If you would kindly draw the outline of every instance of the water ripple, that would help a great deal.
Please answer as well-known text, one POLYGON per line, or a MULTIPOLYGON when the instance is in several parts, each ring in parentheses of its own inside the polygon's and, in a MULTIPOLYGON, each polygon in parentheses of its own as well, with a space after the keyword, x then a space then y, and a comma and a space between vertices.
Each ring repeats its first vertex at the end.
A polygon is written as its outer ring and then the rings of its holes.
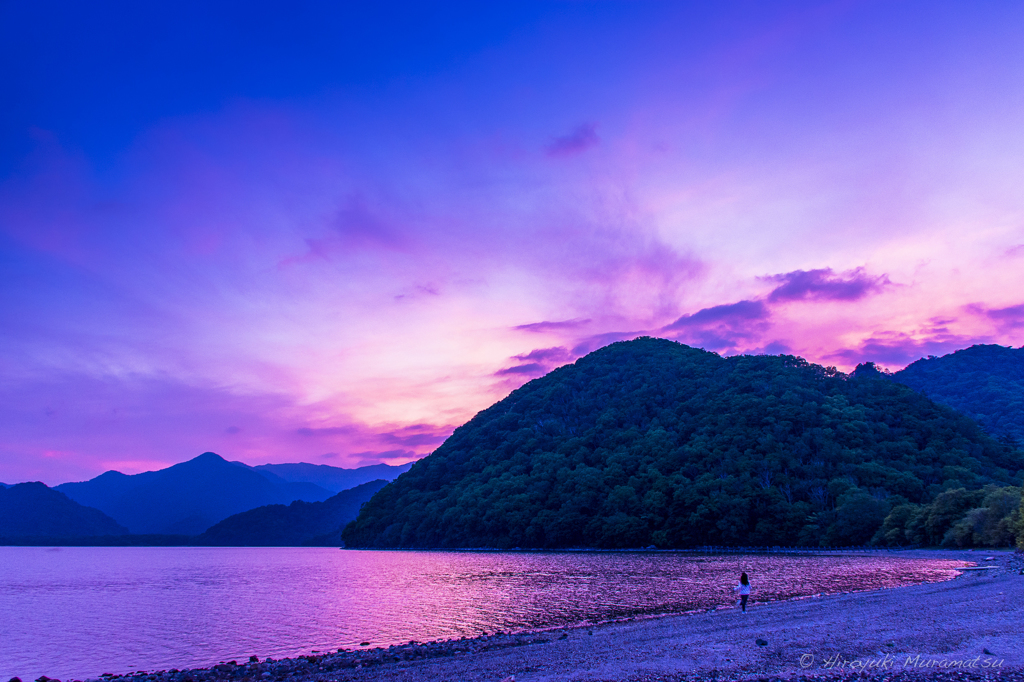
POLYGON ((101 673, 193 667, 256 655, 277 658, 357 646, 365 640, 377 645, 477 635, 488 632, 550 627, 687 611, 733 604, 732 589, 741 570, 750 573, 755 601, 897 586, 952 578, 963 562, 863 556, 700 556, 664 553, 550 553, 341 551, 329 548, 61 548, 0 547, 0 677, 98 677, 101 673))

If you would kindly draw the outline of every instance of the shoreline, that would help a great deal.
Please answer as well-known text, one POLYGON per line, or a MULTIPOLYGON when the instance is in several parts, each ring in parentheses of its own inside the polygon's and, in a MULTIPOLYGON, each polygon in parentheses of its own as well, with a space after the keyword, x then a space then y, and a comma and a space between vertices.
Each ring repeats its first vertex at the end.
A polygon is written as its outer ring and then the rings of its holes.
POLYGON ((844 679, 975 679, 1024 680, 1024 559, 1008 550, 902 550, 900 555, 952 559, 999 566, 997 570, 964 571, 953 579, 915 585, 752 603, 745 615, 734 607, 608 621, 600 624, 485 635, 481 637, 316 654, 288 659, 225 663, 202 669, 136 672, 99 678, 105 682, 283 682, 474 681, 502 682, 513 676, 517 682, 552 680, 664 682, 686 679, 751 680, 805 677, 844 679))

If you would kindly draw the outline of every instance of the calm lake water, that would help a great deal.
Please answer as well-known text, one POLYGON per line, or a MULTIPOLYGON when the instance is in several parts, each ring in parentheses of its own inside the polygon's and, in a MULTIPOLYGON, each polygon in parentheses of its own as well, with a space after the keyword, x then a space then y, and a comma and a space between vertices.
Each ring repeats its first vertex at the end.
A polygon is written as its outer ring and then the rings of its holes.
POLYGON ((203 666, 253 655, 278 658, 369 643, 379 645, 477 635, 481 633, 551 627, 733 605, 732 589, 742 569, 750 573, 755 602, 818 594, 889 587, 953 578, 964 562, 864 556, 702 556, 662 553, 535 553, 347 551, 330 548, 62 548, 0 547, 0 679, 49 677, 85 679, 109 673, 203 666))

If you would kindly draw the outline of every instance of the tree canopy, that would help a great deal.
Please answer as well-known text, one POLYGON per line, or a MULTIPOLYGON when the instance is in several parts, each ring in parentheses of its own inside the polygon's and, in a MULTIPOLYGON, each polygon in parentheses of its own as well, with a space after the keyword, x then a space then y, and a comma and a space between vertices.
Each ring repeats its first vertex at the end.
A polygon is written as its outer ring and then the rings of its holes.
POLYGON ((947 405, 973 418, 993 436, 1007 441, 1014 446, 1024 446, 1024 348, 1014 349, 996 345, 977 345, 940 357, 931 357, 917 361, 892 375, 893 379, 923 393, 937 402, 947 405))
POLYGON ((1018 485, 1024 477, 1024 454, 989 437, 969 418, 898 383, 867 377, 852 377, 793 356, 739 356, 729 358, 662 339, 642 338, 613 344, 524 385, 456 430, 442 446, 374 496, 342 534, 348 547, 453 547, 535 548, 731 545, 850 545, 870 542, 896 507, 928 504, 949 489, 980 490, 989 484, 1018 485))

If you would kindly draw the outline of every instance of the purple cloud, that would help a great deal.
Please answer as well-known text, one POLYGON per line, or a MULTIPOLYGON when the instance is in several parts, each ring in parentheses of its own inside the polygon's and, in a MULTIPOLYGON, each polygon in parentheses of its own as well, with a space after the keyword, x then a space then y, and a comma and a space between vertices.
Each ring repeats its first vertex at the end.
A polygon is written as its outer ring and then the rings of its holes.
POLYGON ((1006 256, 1011 257, 1017 257, 1024 256, 1024 244, 1014 246, 1006 251, 1006 256))
POLYGON ((774 340, 758 348, 750 349, 745 353, 752 355, 775 355, 788 354, 792 353, 792 349, 790 345, 778 340, 774 340))
POLYGON ((380 432, 375 435, 384 442, 413 448, 426 446, 435 447, 443 443, 454 430, 454 426, 449 425, 415 424, 390 431, 380 432))
POLYGON ((594 125, 588 123, 579 126, 567 135, 554 139, 546 148, 547 155, 551 157, 563 157, 577 155, 598 144, 599 140, 594 125))
POLYGON ((408 447, 438 446, 455 430, 453 426, 438 426, 427 424, 416 424, 389 431, 382 431, 370 429, 363 425, 355 424, 347 424, 339 426, 315 428, 305 427, 296 429, 296 433, 301 436, 322 438, 338 436, 365 439, 369 437, 380 442, 391 445, 400 445, 408 447))
POLYGON ((528 363, 498 370, 494 374, 494 376, 507 376, 514 375, 537 376, 545 374, 547 370, 544 364, 536 363, 528 363))
POLYGON ((663 329, 669 331, 719 324, 731 326, 766 320, 771 316, 768 308, 762 301, 754 300, 743 300, 736 303, 715 306, 703 309, 691 315, 684 315, 663 329))
POLYGON ((399 464, 420 458, 422 455, 410 450, 394 449, 396 450, 378 451, 370 451, 359 453, 351 453, 350 458, 357 458, 353 466, 359 467, 373 465, 383 463, 392 463, 399 464))
POLYGON ((306 437, 320 437, 343 436, 352 435, 356 430, 355 426, 347 425, 349 426, 327 427, 314 428, 310 427, 302 427, 295 430, 296 435, 306 437))
POLYGON ((595 335, 585 338, 577 343, 570 351, 574 356, 579 357, 605 346, 620 341, 632 340, 647 333, 643 331, 635 331, 631 332, 609 332, 595 335))
POLYGON ((325 237, 311 237, 304 240, 308 250, 304 255, 283 259, 281 266, 321 259, 329 260, 338 255, 345 255, 355 251, 374 249, 397 251, 405 249, 408 245, 404 236, 381 216, 382 209, 370 205, 363 193, 353 193, 344 200, 341 207, 327 220, 326 224, 330 231, 325 237))
POLYGON ((1016 329, 1024 326, 1024 304, 1000 308, 988 308, 978 304, 967 306, 971 312, 982 315, 996 322, 1002 329, 1016 329))
POLYGON ((563 362, 571 360, 575 357, 564 347, 552 347, 550 348, 535 349, 529 353, 513 356, 516 359, 526 361, 535 361, 551 363, 554 362, 563 362))
POLYGON ((72 480, 85 480, 112 468, 127 473, 164 468, 208 450, 254 465, 269 462, 314 461, 329 453, 338 466, 421 457, 437 447, 454 429, 454 425, 417 423, 411 425, 362 423, 334 410, 334 424, 310 424, 307 408, 283 393, 240 393, 220 387, 198 386, 170 378, 155 379, 136 376, 98 378, 81 374, 53 374, 46 382, 26 383, 15 378, 0 386, 0 402, 7 407, 0 414, 0 460, 4 467, 4 482, 40 480, 52 485, 72 480))
POLYGON ((516 330, 540 333, 547 332, 576 329, 590 323, 592 321, 589 319, 576 319, 561 321, 545 321, 520 325, 513 327, 516 330))
POLYGON ((355 247, 363 246, 374 247, 398 248, 402 246, 402 240, 395 230, 384 222, 373 208, 369 207, 366 198, 360 194, 354 194, 348 198, 330 222, 331 228, 336 231, 346 244, 355 247))
POLYGON ((866 340, 858 348, 841 350, 826 356, 854 365, 869 361, 888 367, 901 368, 919 359, 932 355, 941 356, 974 344, 990 342, 989 338, 966 337, 940 333, 922 338, 915 338, 903 333, 879 333, 866 340))
POLYGON ((521 364, 495 371, 494 376, 502 377, 507 376, 527 376, 534 377, 543 375, 555 367, 575 359, 577 356, 564 347, 553 347, 549 348, 536 349, 528 353, 513 356, 512 359, 522 362, 521 364))
POLYGON ((692 314, 683 316, 661 330, 674 339, 692 345, 715 351, 732 351, 758 337, 769 328, 771 313, 767 305, 761 300, 743 300, 736 303, 709 307, 692 314))
POLYGON ((831 267, 807 271, 798 270, 783 274, 769 276, 763 279, 781 283, 768 295, 768 300, 772 302, 813 299, 818 300, 854 301, 881 290, 891 284, 887 276, 872 277, 865 274, 864 268, 858 268, 834 276, 831 267))

